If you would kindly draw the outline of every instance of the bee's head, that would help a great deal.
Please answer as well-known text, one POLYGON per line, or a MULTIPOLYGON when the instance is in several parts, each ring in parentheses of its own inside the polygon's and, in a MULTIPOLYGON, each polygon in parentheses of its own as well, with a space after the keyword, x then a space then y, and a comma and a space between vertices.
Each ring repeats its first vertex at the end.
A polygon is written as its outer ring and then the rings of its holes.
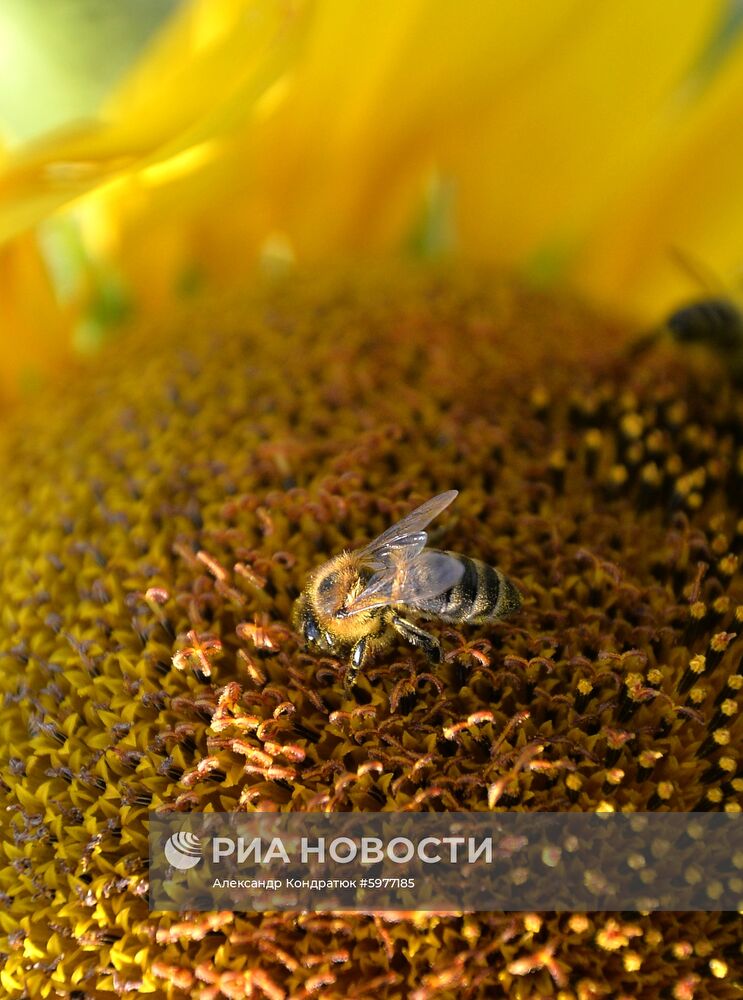
POLYGON ((346 607, 357 594, 362 585, 357 564, 350 554, 344 553, 323 566, 316 572, 310 585, 313 595, 312 602, 322 622, 338 621, 348 617, 346 607))
POLYGON ((295 603, 292 617, 295 630, 301 634, 307 645, 320 648, 326 647, 325 639, 310 601, 308 591, 304 590, 295 603))

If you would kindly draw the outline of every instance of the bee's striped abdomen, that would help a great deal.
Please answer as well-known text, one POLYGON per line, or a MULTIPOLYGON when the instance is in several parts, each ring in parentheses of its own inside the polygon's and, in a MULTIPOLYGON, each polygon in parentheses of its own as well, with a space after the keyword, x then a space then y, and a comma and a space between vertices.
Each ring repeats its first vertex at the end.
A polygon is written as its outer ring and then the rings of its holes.
POLYGON ((440 618, 456 623, 470 622, 479 623, 504 617, 518 610, 521 604, 521 597, 515 586, 498 570, 480 561, 454 553, 447 553, 458 559, 464 568, 461 580, 437 599, 441 603, 435 612, 440 618))
POLYGON ((454 621, 465 621, 471 618, 478 600, 481 578, 479 568, 483 565, 468 557, 457 555, 458 561, 464 566, 464 572, 460 581, 442 595, 443 600, 440 616, 448 618, 454 621))
POLYGON ((739 349, 743 344, 743 316, 735 304, 723 298, 711 298, 687 305, 674 311, 666 320, 666 324, 675 340, 681 343, 706 343, 710 348, 722 351, 731 351, 739 349))

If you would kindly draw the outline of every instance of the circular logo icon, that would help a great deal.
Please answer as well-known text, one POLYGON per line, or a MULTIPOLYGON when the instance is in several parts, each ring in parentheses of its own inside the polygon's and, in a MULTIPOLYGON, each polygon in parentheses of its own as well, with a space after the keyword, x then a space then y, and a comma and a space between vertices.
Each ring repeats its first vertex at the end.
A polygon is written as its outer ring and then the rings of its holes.
POLYGON ((199 837, 188 832, 180 832, 170 836, 166 842, 164 848, 165 857, 170 865, 180 870, 187 870, 198 864, 202 860, 201 849, 201 843, 199 837))

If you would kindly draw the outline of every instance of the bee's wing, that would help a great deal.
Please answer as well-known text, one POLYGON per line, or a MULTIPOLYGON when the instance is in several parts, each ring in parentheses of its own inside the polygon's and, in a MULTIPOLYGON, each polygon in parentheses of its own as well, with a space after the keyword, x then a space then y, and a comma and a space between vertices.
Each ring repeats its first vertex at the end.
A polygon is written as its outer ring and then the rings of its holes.
POLYGON ((423 550, 412 559, 402 556, 391 560, 390 564, 372 576, 365 588, 344 610, 346 616, 381 607, 400 605, 425 609, 426 602, 452 588, 462 577, 464 570, 462 562, 450 554, 433 550, 423 550))
POLYGON ((360 554, 364 561, 373 568, 382 570, 401 556, 411 559, 422 551, 427 541, 426 526, 453 501, 458 494, 457 490, 450 490, 431 498, 389 528, 362 550, 360 554))

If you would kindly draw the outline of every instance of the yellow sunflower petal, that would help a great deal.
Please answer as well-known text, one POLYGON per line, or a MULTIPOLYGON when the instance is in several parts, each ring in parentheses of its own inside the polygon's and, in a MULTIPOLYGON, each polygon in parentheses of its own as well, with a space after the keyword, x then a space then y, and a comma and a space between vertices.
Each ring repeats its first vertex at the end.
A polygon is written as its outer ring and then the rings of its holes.
POLYGON ((288 234, 302 260, 354 249, 382 249, 401 244, 448 134, 464 119, 476 120, 498 91, 507 89, 508 75, 556 36, 575 3, 562 3, 546 9, 544 18, 526 18, 515 3, 487 6, 469 1, 455 6, 444 2, 398 4, 390 0, 370 6, 338 0, 318 6, 307 45, 297 65, 290 90, 263 129, 257 131, 244 155, 257 163, 257 192, 266 202, 275 228, 288 234))
POLYGON ((233 123, 228 112, 237 96, 246 108, 283 70, 287 52, 294 44, 293 26, 300 21, 281 0, 200 0, 181 9, 129 79, 102 110, 97 122, 69 128, 7 155, 0 176, 0 240, 4 240, 42 218, 61 205, 125 171, 176 155, 233 123))
MULTIPOLYGON (((693 113, 679 98, 719 27, 726 6, 720 2, 680 9, 671 3, 600 7, 576 0, 550 5, 542 18, 525 18, 520 5, 422 3, 365 5, 331 0, 304 10, 304 34, 259 97, 234 97, 213 110, 187 150, 182 135, 176 152, 101 194, 99 213, 113 220, 115 246, 138 293, 147 303, 164 302, 189 274, 227 283, 250 270, 267 245, 301 261, 403 248, 432 189, 450 214, 448 244, 469 255, 519 266, 538 277, 562 276, 590 295, 649 310, 648 296, 638 290, 636 302, 619 279, 634 262, 644 275, 647 216, 629 210, 649 175, 661 181, 670 161, 665 152, 678 143, 703 162, 702 139, 714 116, 714 85, 698 96, 693 113)), ((718 185, 717 198, 722 205, 735 182, 734 171, 718 185)), ((684 217, 683 208, 673 205, 670 222, 684 217)), ((145 69, 151 91, 158 89, 145 69)))
POLYGON ((628 179, 623 191, 597 219, 576 268, 576 281, 599 298, 619 305, 627 295, 641 313, 653 317, 674 300, 713 291, 741 292, 734 281, 743 266, 743 188, 740 165, 743 161, 743 137, 740 127, 743 100, 743 41, 740 37, 733 54, 710 81, 700 80, 692 72, 677 88, 662 124, 663 131, 650 160, 639 173, 628 179), (704 282, 679 264, 679 257, 688 259, 696 272, 711 275, 704 282))
MULTIPOLYGON (((261 22, 277 36, 276 46, 262 39, 253 69, 246 61, 246 22, 254 36, 255 4, 223 4, 218 45, 212 38, 216 7, 194 7, 190 21, 177 24, 111 104, 120 131, 149 115, 149 138, 171 132, 171 140, 90 197, 83 225, 95 243, 105 229, 107 233, 98 251, 120 262, 144 309, 172 301, 173 289, 200 277, 225 283, 245 275, 266 247, 283 246, 303 261, 350 251, 400 248, 407 238, 431 180, 441 136, 454 127, 464 107, 473 118, 494 87, 548 43, 577 2, 563 4, 541 19, 523 19, 514 3, 492 11, 470 1, 454 10, 447 2, 398 4, 389 1, 375 5, 335 2, 297 8, 268 6, 278 20, 261 22), (178 133, 171 120, 173 103, 190 108, 192 125, 178 133), (214 44, 199 58, 205 39, 214 44), (196 60, 183 57, 195 49, 196 60)), ((131 150, 139 140, 123 143, 131 150)))
MULTIPOLYGON (((688 5, 682 9, 672 2, 647 4, 634 0, 624 5, 580 5, 559 36, 537 54, 508 89, 507 100, 496 96, 479 121, 465 120, 447 144, 446 168, 459 179, 462 246, 477 256, 537 266, 547 258, 568 263, 608 201, 637 179, 641 186, 648 160, 667 141, 670 112, 680 82, 694 61, 719 12, 718 4, 688 5)), ((684 116, 675 117, 673 128, 685 128, 684 116)))
POLYGON ((0 368, 0 405, 15 397, 19 391, 35 386, 44 372, 57 369, 63 365, 69 354, 67 333, 69 329, 70 318, 66 310, 60 308, 34 237, 28 234, 0 248, 0 326, 3 331, 3 359, 0 368))

